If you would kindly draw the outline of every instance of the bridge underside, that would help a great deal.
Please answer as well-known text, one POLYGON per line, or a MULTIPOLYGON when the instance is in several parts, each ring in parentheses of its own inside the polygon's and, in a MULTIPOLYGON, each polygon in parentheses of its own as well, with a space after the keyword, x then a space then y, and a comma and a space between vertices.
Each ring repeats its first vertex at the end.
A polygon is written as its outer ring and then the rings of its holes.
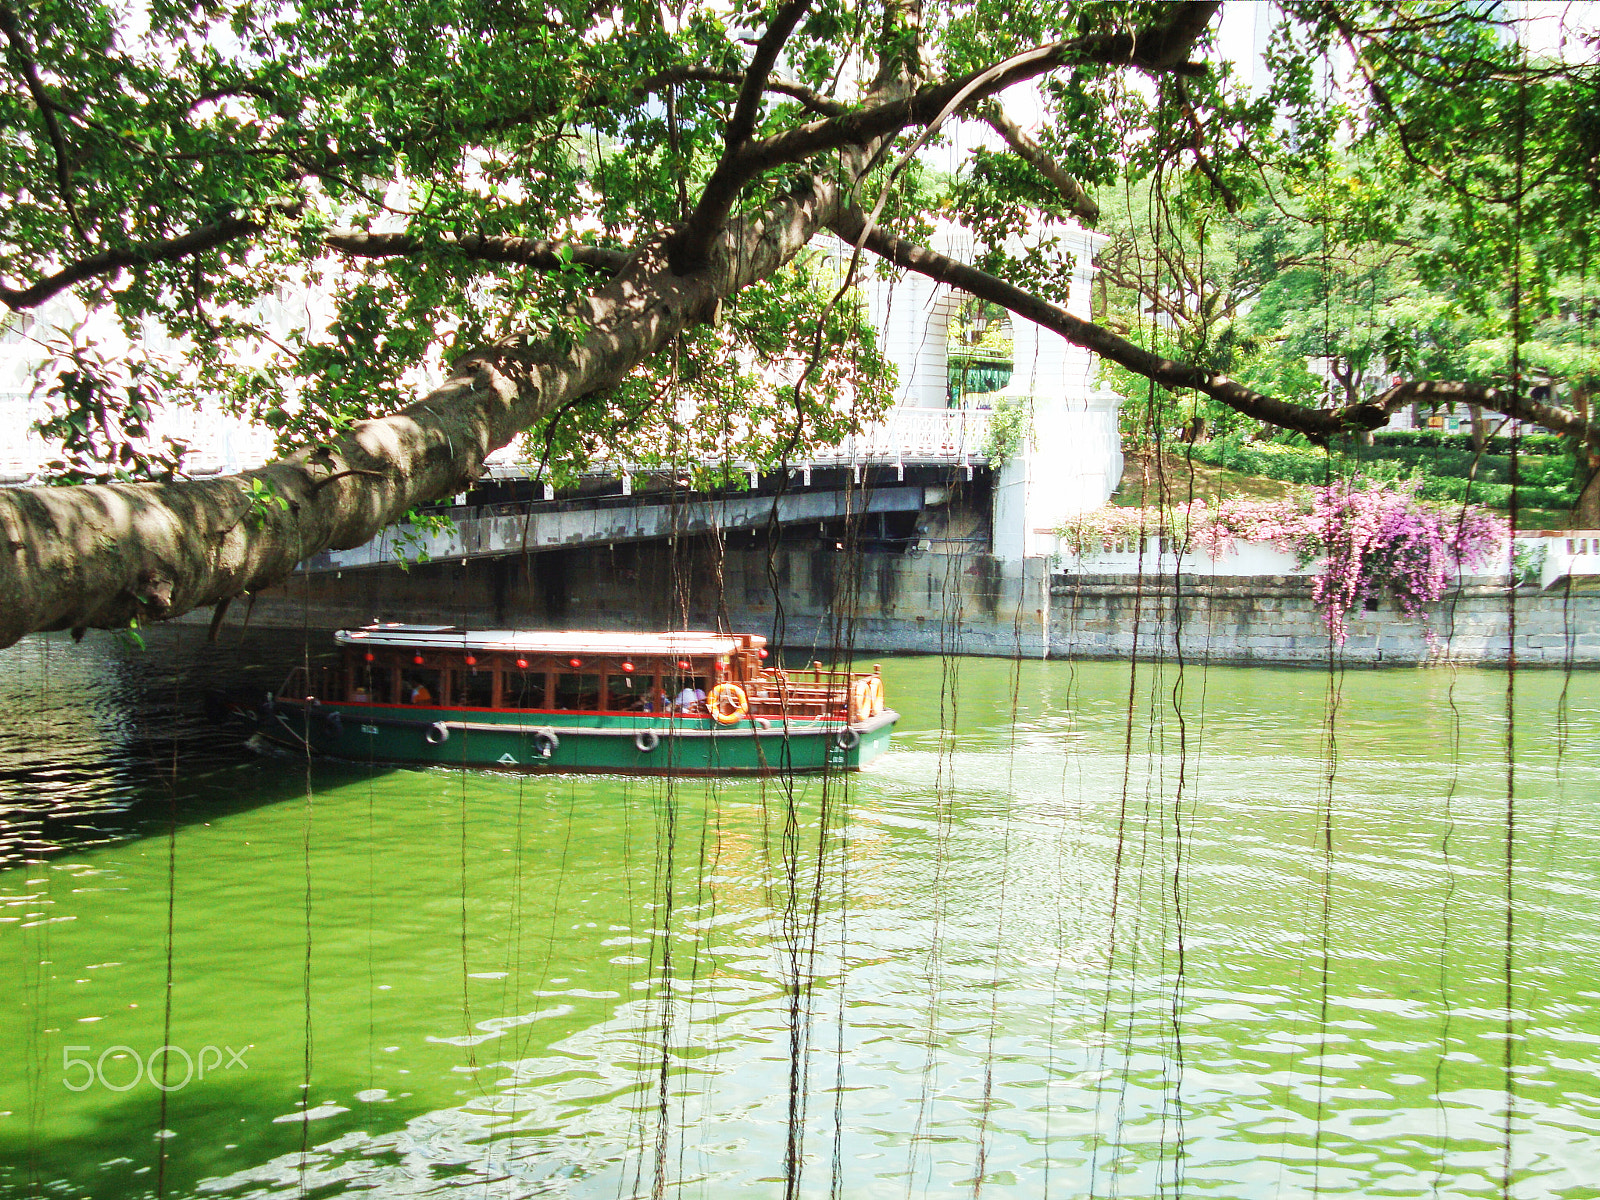
POLYGON ((396 525, 361 547, 321 552, 300 564, 299 572, 311 573, 391 566, 400 558, 439 560, 485 558, 582 546, 647 541, 730 530, 842 521, 870 514, 919 512, 929 503, 940 503, 944 489, 907 485, 851 490, 810 491, 783 495, 754 495, 665 503, 632 502, 554 506, 531 503, 462 507, 446 510, 455 528, 434 533, 409 525, 396 525))

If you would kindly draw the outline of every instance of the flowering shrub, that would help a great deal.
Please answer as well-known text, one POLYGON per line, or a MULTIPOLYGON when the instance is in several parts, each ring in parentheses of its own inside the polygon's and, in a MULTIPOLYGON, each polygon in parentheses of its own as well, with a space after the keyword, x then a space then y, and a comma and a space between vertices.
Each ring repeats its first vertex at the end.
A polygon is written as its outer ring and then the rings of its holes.
POLYGON ((1312 593, 1334 638, 1342 644, 1347 635, 1346 615, 1358 604, 1388 591, 1408 615, 1422 614, 1422 605, 1441 599, 1452 573, 1471 569, 1491 560, 1509 534, 1505 522, 1474 506, 1448 508, 1421 500, 1408 484, 1335 484, 1280 501, 1225 500, 1213 511, 1201 502, 1165 509, 1104 509, 1083 516, 1058 531, 1065 546, 1080 555, 1126 543, 1142 535, 1162 534, 1178 553, 1202 552, 1215 561, 1241 541, 1269 543, 1296 556, 1302 566, 1316 566, 1312 593))
POLYGON ((1470 569, 1490 560, 1509 532, 1505 522, 1469 505, 1453 511, 1419 500, 1410 486, 1336 486, 1315 491, 1296 549, 1303 561, 1319 565, 1312 592, 1335 638, 1342 643, 1346 635, 1345 615, 1358 603, 1388 590, 1408 615, 1418 615, 1423 605, 1441 599, 1451 572, 1470 569))

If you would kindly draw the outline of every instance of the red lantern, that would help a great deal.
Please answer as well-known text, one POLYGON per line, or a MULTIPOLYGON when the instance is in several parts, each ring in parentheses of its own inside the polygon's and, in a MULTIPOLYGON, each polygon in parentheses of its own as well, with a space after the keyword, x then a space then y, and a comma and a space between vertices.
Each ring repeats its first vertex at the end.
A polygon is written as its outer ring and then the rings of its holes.
POLYGON ((478 659, 473 655, 470 654, 465 656, 465 663, 469 666, 476 666, 478 659))
POLYGON ((415 654, 413 657, 413 664, 421 666, 424 662, 424 656, 420 654, 415 654))
POLYGON ((689 660, 680 660, 676 663, 679 670, 688 670, 691 664, 690 664, 689 660))
POLYGON ((366 662, 370 663, 375 661, 375 653, 368 651, 364 656, 366 662))
POLYGON ((518 658, 515 663, 519 669, 527 669, 529 665, 528 660, 524 658, 518 658))
POLYGON ((575 669, 582 667, 582 659, 575 657, 569 659, 569 665, 575 669))
POLYGON ((768 658, 768 652, 765 648, 758 650, 759 658, 764 659, 768 658))
POLYGON ((625 672, 630 673, 634 671, 635 667, 633 663, 629 661, 624 661, 621 665, 621 669, 625 672))

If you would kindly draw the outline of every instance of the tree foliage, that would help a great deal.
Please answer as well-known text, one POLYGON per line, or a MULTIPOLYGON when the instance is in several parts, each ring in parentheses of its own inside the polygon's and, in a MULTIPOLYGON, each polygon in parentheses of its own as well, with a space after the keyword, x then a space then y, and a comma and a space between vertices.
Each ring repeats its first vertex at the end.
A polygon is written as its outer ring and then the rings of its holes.
MULTIPOLYGON (((409 509, 461 489, 495 448, 529 432, 553 463, 577 464, 605 451, 780 460, 878 413, 884 374, 850 285, 860 257, 944 280, 1047 327, 1161 388, 1320 437, 1381 424, 1400 403, 1457 395, 1600 444, 1585 416, 1538 404, 1511 373, 1425 377, 1341 405, 1271 394, 1229 377, 1215 339, 1142 339, 1068 314, 1060 222, 1098 218, 1097 187, 1175 198, 1194 228, 1239 217, 1284 179, 1302 204, 1333 204, 1382 240, 1409 219, 1391 190, 1339 200, 1315 192, 1346 148, 1423 195, 1450 227, 1425 269, 1513 283, 1512 345, 1525 338, 1538 303, 1588 261, 1598 186, 1595 69, 1530 61, 1493 10, 1400 3, 1284 3, 1262 86, 1244 87, 1216 43, 1216 4, 968 0, 925 10, 914 0, 657 5, 471 0, 146 1, 0 0, 6 86, 0 95, 0 302, 26 310, 68 290, 86 307, 113 312, 135 337, 157 324, 181 341, 182 362, 140 364, 139 386, 177 402, 222 403, 277 428, 286 458, 235 480, 136 482, 0 493, 9 550, 0 567, 11 609, 0 622, 0 643, 32 630, 163 617, 277 582, 307 553, 359 543, 409 509), (917 151, 958 121, 981 123, 993 138, 948 179, 921 170, 917 151), (953 262, 925 244, 937 218, 962 220, 978 237, 974 262, 953 262), (269 298, 322 296, 303 329, 275 332, 261 317, 269 298), (1034 90, 1044 119, 1026 131, 1007 112, 1008 96, 1034 90), (1549 277, 1534 231, 1559 229, 1569 238, 1549 277), (817 235, 832 231, 849 245, 844 257, 816 252, 817 235)), ((132 370, 100 378, 104 411, 127 405, 132 370)))
MULTIPOLYGON (((1319 6, 1300 10, 1318 17, 1301 31, 1280 27, 1267 54, 1276 85, 1317 111, 1318 119, 1273 131, 1278 155, 1253 155, 1257 170, 1233 177, 1224 204, 1191 173, 1155 172, 1108 187, 1100 197, 1113 243, 1103 258, 1099 307, 1107 324, 1161 353, 1208 364, 1252 389, 1313 407, 1358 411, 1376 401, 1389 414, 1400 398, 1415 399, 1424 414, 1441 404, 1466 404, 1480 451, 1505 406, 1485 401, 1492 392, 1554 398, 1554 422, 1581 466, 1579 483, 1591 476, 1596 449, 1586 420, 1600 366, 1593 256, 1596 210, 1593 39, 1565 47, 1574 67, 1517 41, 1528 32, 1456 10, 1409 10, 1410 20, 1365 30, 1360 10, 1319 6), (1464 389, 1395 389, 1412 380, 1456 380, 1464 389), (1302 48, 1319 43, 1343 53, 1320 64, 1302 48)), ((1128 432, 1136 438, 1250 433, 1255 427, 1224 400, 1193 392, 1160 395, 1154 420, 1134 413, 1128 432)), ((1144 379, 1118 381, 1143 395, 1144 379)))

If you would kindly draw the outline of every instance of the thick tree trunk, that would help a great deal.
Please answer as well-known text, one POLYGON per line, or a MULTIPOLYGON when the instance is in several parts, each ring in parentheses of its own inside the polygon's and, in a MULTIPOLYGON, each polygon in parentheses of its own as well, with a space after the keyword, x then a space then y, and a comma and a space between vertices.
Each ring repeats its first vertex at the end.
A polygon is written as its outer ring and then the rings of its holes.
POLYGON ((1578 470, 1588 475, 1569 518, 1571 528, 1590 530, 1600 529, 1600 465, 1589 465, 1585 469, 1585 460, 1580 457, 1578 470))
POLYGON ((809 194, 785 196, 758 219, 730 223, 707 266, 685 277, 670 272, 662 239, 644 246, 616 278, 587 299, 580 314, 589 332, 579 345, 562 353, 517 335, 464 357, 441 387, 395 415, 359 423, 323 453, 303 453, 240 475, 207 481, 0 490, 0 647, 39 630, 127 627, 130 623, 167 618, 281 582, 305 558, 323 549, 358 546, 417 506, 451 495, 480 475, 485 457, 560 405, 612 386, 686 327, 709 316, 719 299, 771 274, 794 256, 840 209, 838 185, 818 183, 809 194))
POLYGON ((1469 415, 1470 440, 1475 453, 1482 454, 1488 443, 1488 425, 1482 408, 1479 404, 1468 403, 1466 407, 1469 415))

